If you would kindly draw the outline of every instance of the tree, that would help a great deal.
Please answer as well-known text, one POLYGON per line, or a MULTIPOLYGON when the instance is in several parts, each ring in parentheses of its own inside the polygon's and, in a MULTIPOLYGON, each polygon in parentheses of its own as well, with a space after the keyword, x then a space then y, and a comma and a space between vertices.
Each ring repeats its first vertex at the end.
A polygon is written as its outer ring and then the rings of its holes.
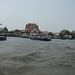
POLYGON ((75 35, 75 30, 73 30, 72 32, 71 30, 71 35, 75 35))
POLYGON ((1 30, 0 33, 5 33, 5 31, 3 30, 1 30))
POLYGON ((13 35, 14 31, 13 30, 8 33, 12 33, 13 35))
POLYGON ((71 34, 70 31, 66 30, 61 30, 60 34, 63 35, 70 35, 71 34))
POLYGON ((13 34, 17 36, 21 36, 21 31, 17 29, 16 30, 15 29, 13 33, 15 33, 13 34))
POLYGON ((15 32, 21 32, 21 31, 17 29, 15 30, 13 31, 15 32))
POLYGON ((21 32, 21 31, 17 29, 15 30, 10 31, 10 33, 21 32))
POLYGON ((51 32, 50 32, 47 34, 53 36, 55 35, 51 32))

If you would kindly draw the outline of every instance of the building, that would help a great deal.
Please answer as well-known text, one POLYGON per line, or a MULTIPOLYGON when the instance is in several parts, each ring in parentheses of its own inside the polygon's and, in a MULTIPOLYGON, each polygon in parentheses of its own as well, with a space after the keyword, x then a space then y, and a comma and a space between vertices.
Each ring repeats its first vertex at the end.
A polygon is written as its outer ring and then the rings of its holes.
POLYGON ((32 35, 33 33, 33 35, 37 34, 41 34, 42 33, 39 29, 38 25, 37 25, 33 23, 30 23, 26 24, 25 30, 26 31, 22 30, 22 35, 32 35))
POLYGON ((48 35, 48 31, 41 31, 41 34, 48 35))
POLYGON ((3 27, 5 28, 0 28, 0 33, 8 33, 9 32, 7 28, 8 27, 3 27))

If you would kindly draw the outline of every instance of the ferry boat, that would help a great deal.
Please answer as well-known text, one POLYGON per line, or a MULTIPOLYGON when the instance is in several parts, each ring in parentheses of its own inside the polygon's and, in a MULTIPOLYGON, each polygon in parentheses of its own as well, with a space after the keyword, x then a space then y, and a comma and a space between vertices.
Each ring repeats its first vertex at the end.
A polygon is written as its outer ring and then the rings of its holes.
POLYGON ((34 35, 30 35, 30 39, 37 40, 47 41, 51 41, 51 38, 47 35, 38 34, 34 35))
POLYGON ((6 36, 0 36, 0 41, 5 40, 6 40, 6 36))

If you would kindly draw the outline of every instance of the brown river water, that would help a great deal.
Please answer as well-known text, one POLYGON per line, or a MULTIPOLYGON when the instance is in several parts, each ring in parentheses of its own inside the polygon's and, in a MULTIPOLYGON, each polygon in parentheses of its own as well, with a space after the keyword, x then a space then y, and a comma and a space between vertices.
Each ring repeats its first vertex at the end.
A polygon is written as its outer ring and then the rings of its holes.
POLYGON ((27 38, 13 37, 7 37, 7 40, 5 41, 0 41, 0 75, 75 75, 75 40, 65 40, 57 39, 53 39, 50 41, 45 41, 31 40, 27 38))

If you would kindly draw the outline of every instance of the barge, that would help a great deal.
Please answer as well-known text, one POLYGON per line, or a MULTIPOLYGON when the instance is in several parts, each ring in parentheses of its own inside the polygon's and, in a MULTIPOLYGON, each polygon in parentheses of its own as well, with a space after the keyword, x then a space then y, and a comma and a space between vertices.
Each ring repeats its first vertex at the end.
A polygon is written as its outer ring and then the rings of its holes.
POLYGON ((34 40, 38 40, 47 41, 51 41, 51 38, 47 35, 37 34, 35 35, 30 35, 30 39, 34 40))

